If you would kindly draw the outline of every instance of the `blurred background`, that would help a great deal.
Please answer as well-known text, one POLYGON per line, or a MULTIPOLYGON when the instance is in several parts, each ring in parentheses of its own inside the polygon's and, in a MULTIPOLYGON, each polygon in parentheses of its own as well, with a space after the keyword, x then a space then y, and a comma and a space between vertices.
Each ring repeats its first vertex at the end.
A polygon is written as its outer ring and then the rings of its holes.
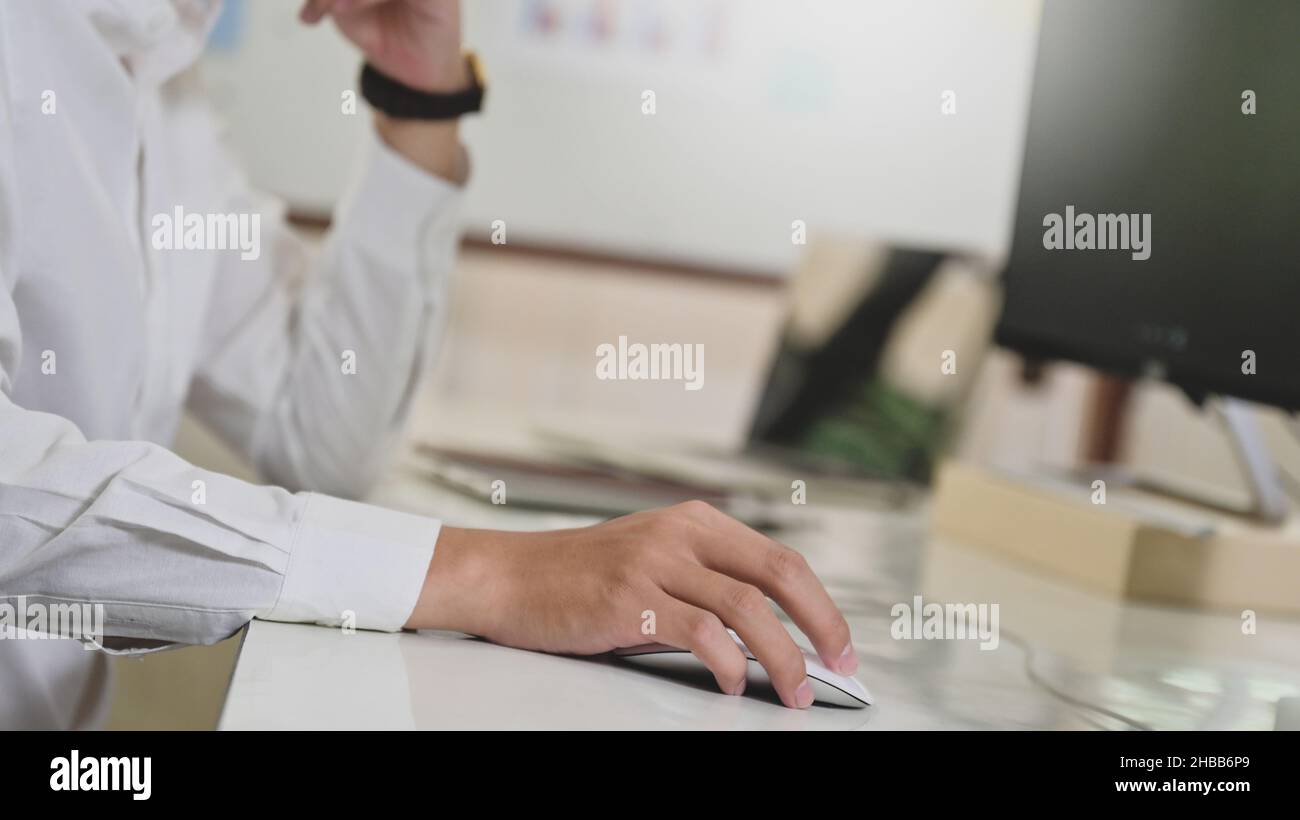
MULTIPOLYGON (((1241 491, 1232 454, 1220 431, 1173 388, 1158 384, 1124 385, 1077 365, 1030 366, 990 342, 1000 303, 997 276, 1010 248, 1041 6, 1036 0, 466 0, 465 41, 484 61, 489 89, 484 112, 462 126, 474 165, 464 212, 465 237, 444 344, 414 414, 411 435, 425 470, 454 481, 448 458, 470 471, 504 458, 532 463, 561 452, 626 453, 623 467, 661 448, 706 455, 777 451, 852 478, 925 486, 946 454, 1014 470, 1111 462, 1241 491), (596 347, 623 335, 635 341, 704 344, 706 389, 687 393, 679 382, 605 382, 592 378, 596 347), (953 373, 938 368, 945 351, 956 351, 953 373)), ((345 114, 343 96, 357 87, 358 55, 328 24, 309 29, 297 22, 297 0, 229 0, 200 70, 253 182, 285 199, 304 236, 319 238, 372 125, 364 106, 345 114)), ((121 663, 114 726, 206 727, 215 721, 235 647, 232 642, 121 663)), ((179 450, 196 462, 254 478, 203 431, 187 424, 179 450)), ((1300 448, 1277 411, 1257 409, 1266 437, 1283 467, 1300 476, 1300 448)), ((658 464, 661 477, 697 485, 704 467, 658 464)), ((770 485, 789 494, 788 470, 770 485)))

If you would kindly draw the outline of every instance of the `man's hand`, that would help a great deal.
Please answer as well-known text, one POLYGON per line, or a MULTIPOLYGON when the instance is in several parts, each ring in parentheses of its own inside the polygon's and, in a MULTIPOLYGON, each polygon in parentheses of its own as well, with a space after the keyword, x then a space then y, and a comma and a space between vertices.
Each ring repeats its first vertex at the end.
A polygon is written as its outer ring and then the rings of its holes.
POLYGON ((459 91, 467 87, 470 80, 461 50, 459 0, 307 0, 299 15, 305 23, 314 24, 329 14, 341 32, 363 52, 367 61, 384 74, 408 86, 422 91, 442 93, 459 91))
POLYGON ((766 669, 785 705, 805 709, 814 699, 801 654, 766 599, 770 594, 806 633, 829 668, 850 675, 857 667, 847 623, 801 554, 754 531, 701 501, 635 514, 586 528, 530 534, 443 527, 419 601, 407 627, 457 630, 515 647, 559 653, 593 654, 656 641, 692 651, 713 673, 722 692, 739 695, 744 689, 747 660, 724 630, 733 627, 766 669), (653 613, 654 634, 641 631, 646 611, 653 613))
MULTIPOLYGON (((450 93, 466 89, 472 81, 461 47, 459 0, 306 0, 299 17, 306 23, 314 24, 331 15, 341 33, 363 52, 367 61, 382 73, 414 89, 434 93, 450 93)), ((387 144, 415 164, 454 183, 462 184, 468 175, 468 162, 459 141, 456 121, 397 120, 376 111, 376 128, 387 144)))

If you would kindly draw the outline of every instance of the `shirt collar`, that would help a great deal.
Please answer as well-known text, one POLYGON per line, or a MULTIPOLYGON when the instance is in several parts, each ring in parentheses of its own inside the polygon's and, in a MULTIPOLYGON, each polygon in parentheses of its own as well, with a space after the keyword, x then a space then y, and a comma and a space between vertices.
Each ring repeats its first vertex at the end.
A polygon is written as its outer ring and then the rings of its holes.
POLYGON ((161 84, 193 63, 201 52, 208 34, 220 12, 221 0, 81 0, 92 26, 127 67, 138 82, 146 84, 161 84))

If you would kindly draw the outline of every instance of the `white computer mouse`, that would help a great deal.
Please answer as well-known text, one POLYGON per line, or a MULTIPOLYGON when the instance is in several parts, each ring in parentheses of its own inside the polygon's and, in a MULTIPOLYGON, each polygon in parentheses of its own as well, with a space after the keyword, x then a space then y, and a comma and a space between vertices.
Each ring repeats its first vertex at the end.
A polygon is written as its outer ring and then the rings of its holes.
MULTIPOLYGON (((806 673, 813 686, 814 702, 852 708, 862 708, 873 703, 872 694, 855 678, 841 675, 826 668, 815 653, 801 647, 805 660, 806 673)), ((615 656, 647 667, 669 671, 706 670, 702 662, 687 650, 661 644, 647 644, 639 646, 615 650, 615 656)), ((750 662, 748 679, 750 685, 771 685, 766 672, 739 636, 732 630, 727 631, 750 662)))

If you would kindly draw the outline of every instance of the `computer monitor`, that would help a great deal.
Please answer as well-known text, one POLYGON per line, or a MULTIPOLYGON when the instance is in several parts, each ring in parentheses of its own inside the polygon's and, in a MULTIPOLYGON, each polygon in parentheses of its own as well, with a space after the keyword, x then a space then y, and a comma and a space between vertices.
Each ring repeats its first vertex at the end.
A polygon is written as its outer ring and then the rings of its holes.
POLYGON ((1154 374, 1183 388, 1197 400, 1211 394, 1239 397, 1293 409, 1300 406, 1300 3, 1294 0, 1047 0, 1044 4, 1013 242, 1005 277, 1005 306, 996 335, 1001 343, 1038 359, 1064 358, 1129 376, 1154 374))

